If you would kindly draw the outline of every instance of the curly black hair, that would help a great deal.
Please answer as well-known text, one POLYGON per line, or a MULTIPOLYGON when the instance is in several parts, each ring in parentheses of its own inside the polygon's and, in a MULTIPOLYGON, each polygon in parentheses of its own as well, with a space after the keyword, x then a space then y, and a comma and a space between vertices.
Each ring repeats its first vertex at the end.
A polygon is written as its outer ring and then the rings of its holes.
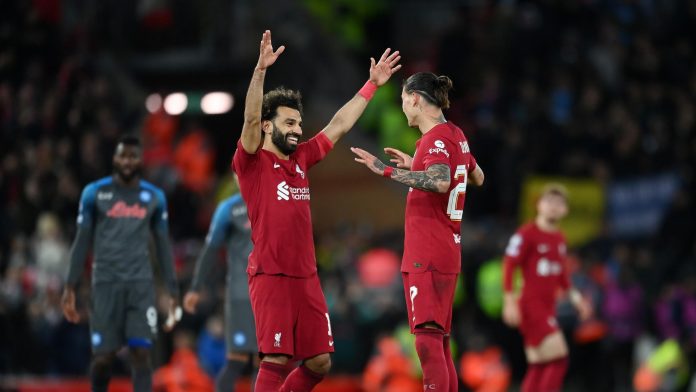
POLYGON ((287 89, 281 86, 266 93, 263 98, 262 111, 262 120, 272 120, 277 114, 277 108, 283 106, 298 110, 301 116, 303 115, 303 109, 301 99, 301 93, 298 91, 287 89))

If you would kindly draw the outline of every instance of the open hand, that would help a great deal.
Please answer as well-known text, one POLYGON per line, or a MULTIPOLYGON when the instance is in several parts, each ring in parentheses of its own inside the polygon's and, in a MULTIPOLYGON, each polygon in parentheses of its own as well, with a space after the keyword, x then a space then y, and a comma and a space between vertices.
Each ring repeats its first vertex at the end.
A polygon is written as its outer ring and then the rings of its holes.
POLYGON ((285 46, 281 46, 274 52, 271 39, 271 34, 270 30, 266 30, 262 35, 262 39, 260 45, 260 53, 258 61, 256 68, 260 70, 264 70, 274 64, 277 59, 281 53, 285 50, 285 46))
POLYGON ((387 48, 377 63, 375 63, 375 59, 371 57, 370 75, 369 80, 377 86, 381 86, 385 84, 394 73, 398 71, 402 66, 398 63, 401 57, 398 50, 390 54, 391 49, 387 48))
POLYGON ((76 309, 76 305, 75 292, 73 288, 66 287, 63 292, 61 303, 62 310, 65 317, 69 322, 73 323, 77 323, 81 320, 79 314, 76 309))
POLYGON ((383 175, 386 165, 382 162, 376 157, 368 152, 359 148, 351 147, 352 152, 357 155, 355 161, 363 164, 376 174, 383 175))
POLYGON ((384 152, 390 156, 391 156, 390 162, 395 163, 398 169, 399 168, 410 170, 412 164, 413 158, 407 154, 399 150, 389 147, 384 148, 384 152))

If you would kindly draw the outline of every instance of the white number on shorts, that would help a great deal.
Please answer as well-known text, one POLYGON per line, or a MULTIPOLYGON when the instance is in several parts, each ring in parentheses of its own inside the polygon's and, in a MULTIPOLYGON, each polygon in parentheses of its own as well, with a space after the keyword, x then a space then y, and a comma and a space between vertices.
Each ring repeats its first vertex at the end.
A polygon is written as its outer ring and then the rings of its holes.
POLYGON ((415 298, 418 294, 418 290, 416 286, 411 286, 409 287, 409 291, 411 302, 411 306, 413 318, 413 319, 415 323, 415 305, 414 300, 415 298))
POLYGON ((463 208, 458 210, 457 205, 460 196, 466 193, 467 184, 468 178, 468 173, 466 165, 457 165, 453 180, 454 178, 455 182, 459 177, 463 177, 463 181, 458 183, 452 190, 449 196, 449 200, 447 210, 448 215, 452 221, 461 221, 463 216, 463 208))
POLYGON ((328 336, 332 336, 331 324, 330 323, 329 315, 330 314, 326 313, 325 314, 327 320, 328 332, 328 336))
POLYGON ((151 328, 156 328, 157 324, 157 313, 156 309, 152 306, 151 306, 147 309, 146 313, 147 323, 151 328))

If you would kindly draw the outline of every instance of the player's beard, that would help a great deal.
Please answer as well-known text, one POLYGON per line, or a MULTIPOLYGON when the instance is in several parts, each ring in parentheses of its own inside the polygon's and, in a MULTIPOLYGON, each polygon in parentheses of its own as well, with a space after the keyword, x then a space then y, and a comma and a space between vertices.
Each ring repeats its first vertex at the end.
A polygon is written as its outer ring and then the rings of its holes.
POLYGON ((271 139, 274 145, 285 155, 289 155, 295 151, 297 147, 297 145, 290 144, 287 139, 291 136, 296 137, 299 141, 300 135, 290 132, 284 135, 275 125, 276 124, 271 123, 273 128, 271 139))
POLYGON ((142 171, 142 167, 139 166, 135 168, 128 174, 124 173, 124 172, 121 168, 117 167, 113 168, 116 174, 123 182, 127 183, 131 182, 135 178, 139 177, 142 171))

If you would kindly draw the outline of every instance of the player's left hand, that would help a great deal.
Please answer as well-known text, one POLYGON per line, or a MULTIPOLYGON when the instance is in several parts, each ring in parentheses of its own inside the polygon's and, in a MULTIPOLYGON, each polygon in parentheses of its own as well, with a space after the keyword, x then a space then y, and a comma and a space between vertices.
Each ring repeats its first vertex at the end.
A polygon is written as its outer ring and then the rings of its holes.
POLYGON ((370 58, 371 62, 370 71, 370 76, 369 80, 377 86, 381 86, 385 84, 394 73, 398 71, 401 67, 401 65, 397 63, 402 59, 398 50, 390 54, 391 49, 387 48, 377 63, 374 58, 370 58))
POLYGON ((358 156, 355 159, 356 162, 364 164, 367 167, 373 172, 383 176, 386 165, 382 162, 376 157, 368 152, 362 149, 354 147, 350 147, 352 152, 358 156))
POLYGON ((173 330, 176 324, 181 320, 183 312, 181 306, 179 306, 178 302, 175 298, 171 297, 168 300, 169 304, 168 305, 168 316, 164 324, 163 328, 165 332, 169 332, 173 330))

